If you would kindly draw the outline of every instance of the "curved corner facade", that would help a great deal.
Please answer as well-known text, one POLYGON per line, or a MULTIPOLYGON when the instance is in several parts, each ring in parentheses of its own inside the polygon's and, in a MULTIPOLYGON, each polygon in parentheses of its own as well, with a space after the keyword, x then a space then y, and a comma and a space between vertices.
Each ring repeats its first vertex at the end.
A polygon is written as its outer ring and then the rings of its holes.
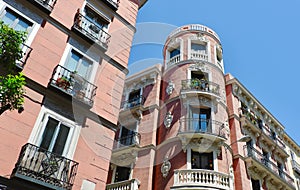
POLYGON ((172 171, 161 184, 158 178, 155 189, 182 189, 194 187, 200 188, 209 187, 213 189, 228 189, 232 184, 228 162, 231 158, 231 154, 225 151, 222 145, 229 138, 228 115, 226 108, 225 83, 223 69, 222 49, 219 38, 214 31, 205 26, 193 24, 180 27, 171 33, 168 37, 165 44, 163 52, 164 60, 164 66, 161 99, 160 126, 158 132, 156 161, 160 163, 157 167, 157 173, 156 178, 162 177, 159 174, 168 161, 172 167, 172 171))

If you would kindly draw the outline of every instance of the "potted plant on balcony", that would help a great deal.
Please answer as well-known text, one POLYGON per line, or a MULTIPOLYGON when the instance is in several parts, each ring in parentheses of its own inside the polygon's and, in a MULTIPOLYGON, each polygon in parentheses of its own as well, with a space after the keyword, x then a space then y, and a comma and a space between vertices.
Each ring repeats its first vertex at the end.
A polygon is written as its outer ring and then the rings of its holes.
POLYGON ((56 81, 56 85, 61 88, 65 90, 67 90, 70 86, 71 85, 70 81, 67 77, 63 76, 61 77, 59 77, 56 81))
POLYGON ((191 80, 191 89, 199 89, 200 85, 200 80, 196 78, 195 78, 191 80))

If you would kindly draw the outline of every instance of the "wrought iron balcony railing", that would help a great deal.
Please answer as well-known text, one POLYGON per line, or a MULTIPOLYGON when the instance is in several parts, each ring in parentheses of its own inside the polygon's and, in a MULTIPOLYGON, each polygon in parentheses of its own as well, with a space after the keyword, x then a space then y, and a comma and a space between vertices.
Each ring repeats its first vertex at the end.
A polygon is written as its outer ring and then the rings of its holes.
POLYGON ((73 28, 77 30, 82 34, 90 39, 94 42, 100 45, 105 49, 107 49, 110 37, 111 37, 108 33, 103 30, 103 28, 98 25, 93 21, 79 13, 75 16, 75 21, 73 25, 73 28))
POLYGON ((141 136, 140 134, 136 132, 136 133, 126 136, 122 136, 116 139, 118 146, 119 147, 134 145, 138 145, 140 142, 141 136))
POLYGON ((130 179, 132 180, 128 180, 119 182, 106 185, 106 190, 136 190, 140 189, 138 187, 140 183, 137 179, 130 179))
POLYGON ((272 173, 274 174, 287 183, 293 185, 294 187, 294 181, 292 177, 290 176, 280 168, 274 163, 253 147, 245 145, 244 147, 245 157, 249 157, 255 160, 259 163, 261 164, 272 173))
POLYGON ((116 11, 118 9, 119 5, 119 0, 103 0, 104 2, 105 3, 114 10, 116 11))
POLYGON ((75 177, 77 171, 78 163, 74 161, 58 155, 56 155, 46 150, 34 145, 27 143, 22 148, 19 157, 12 174, 12 177, 18 177, 26 180, 34 181, 39 184, 42 185, 52 186, 58 188, 69 190, 72 188, 75 177))
POLYGON ((182 86, 181 90, 186 92, 187 91, 198 91, 203 92, 210 93, 214 94, 218 96, 220 95, 220 88, 218 84, 209 81, 197 79, 189 79, 187 80, 182 80, 182 86))
POLYGON ((144 104, 145 98, 142 96, 137 96, 137 97, 130 99, 126 101, 123 101, 121 104, 121 109, 128 109, 133 108, 137 106, 140 106, 144 104))
POLYGON ((219 136, 225 138, 224 124, 220 122, 214 120, 206 119, 185 118, 184 118, 180 120, 180 126, 179 133, 201 133, 214 135, 219 136))
POLYGON ((16 66, 22 69, 23 69, 27 61, 27 60, 29 57, 32 50, 33 49, 29 46, 25 44, 22 44, 21 48, 22 50, 22 55, 23 55, 21 59, 16 62, 16 66))
POLYGON ((34 3, 44 8, 47 12, 51 12, 52 11, 57 0, 27 0, 34 3))
POLYGON ((284 150, 286 146, 285 145, 278 137, 274 137, 270 129, 269 129, 261 123, 259 122, 259 118, 252 113, 247 110, 244 108, 240 108, 242 111, 242 115, 245 116, 248 121, 253 124, 256 128, 260 130, 271 140, 276 144, 282 149, 284 150))
POLYGON ((51 81, 51 85, 57 88, 70 95, 76 99, 90 106, 92 106, 94 101, 94 98, 96 94, 96 91, 97 87, 96 86, 77 74, 67 69, 60 65, 58 65, 55 69, 53 73, 51 81))
POLYGON ((232 189, 231 185, 231 181, 230 175, 211 170, 197 169, 186 169, 184 170, 175 170, 174 173, 174 184, 172 188, 172 189, 176 189, 176 187, 180 187, 184 186, 185 187, 190 186, 194 188, 199 187, 207 188, 209 187, 215 189, 220 189, 225 190, 232 189))

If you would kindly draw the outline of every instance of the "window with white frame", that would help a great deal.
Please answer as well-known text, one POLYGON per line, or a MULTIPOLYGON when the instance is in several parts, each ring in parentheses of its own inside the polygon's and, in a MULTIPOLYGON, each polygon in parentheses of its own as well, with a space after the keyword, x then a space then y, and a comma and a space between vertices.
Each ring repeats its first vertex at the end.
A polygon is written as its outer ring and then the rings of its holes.
POLYGON ((42 124, 43 122, 42 128, 42 132, 38 140, 39 142, 39 147, 49 151, 58 155, 62 155, 66 154, 66 152, 69 146, 68 143, 70 140, 72 132, 71 131, 73 127, 71 125, 64 122, 58 118, 50 115, 46 113, 43 117, 42 124))
POLYGON ((204 60, 208 60, 207 48, 207 44, 206 42, 198 41, 191 41, 190 53, 189 57, 193 59, 204 60))
POLYGON ((202 152, 198 152, 192 151, 192 160, 191 158, 192 169, 203 169, 214 170, 214 165, 213 152, 207 153, 202 152))
POLYGON ((132 170, 130 166, 118 166, 115 168, 114 183, 128 180, 130 179, 131 172, 132 170))
POLYGON ((124 146, 129 146, 134 144, 138 144, 139 142, 137 128, 137 123, 135 122, 131 124, 127 124, 126 126, 122 126, 120 130, 119 141, 120 144, 124 146))
POLYGON ((91 8, 91 6, 85 6, 84 9, 84 13, 85 17, 91 21, 97 26, 101 29, 105 30, 106 31, 107 31, 109 23, 109 21, 103 17, 101 15, 91 8))
POLYGON ((70 72, 74 72, 76 73, 85 79, 88 80, 90 79, 91 71, 92 71, 93 61, 88 58, 82 54, 77 51, 73 49, 71 49, 66 60, 64 64, 65 68, 69 70, 70 72))
POLYGON ((32 22, 20 15, 19 14, 8 7, 7 6, 1 14, 0 16, 1 20, 5 23, 4 24, 10 25, 9 26, 17 31, 24 31, 28 33, 29 34, 32 28, 33 24, 32 22))

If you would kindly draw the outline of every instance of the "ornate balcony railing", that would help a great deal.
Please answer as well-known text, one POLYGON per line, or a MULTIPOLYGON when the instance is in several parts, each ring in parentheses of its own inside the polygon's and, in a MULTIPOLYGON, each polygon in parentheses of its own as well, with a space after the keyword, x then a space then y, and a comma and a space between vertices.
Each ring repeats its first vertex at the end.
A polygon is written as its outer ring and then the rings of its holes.
POLYGON ((90 39, 94 42, 100 45, 105 49, 107 49, 110 37, 111 37, 108 33, 103 30, 102 27, 99 26, 93 21, 79 13, 75 16, 75 21, 73 27, 73 28, 77 30, 82 34, 90 39))
POLYGON ((206 61, 208 61, 208 54, 204 52, 200 51, 191 51, 190 56, 191 59, 201 60, 206 61))
POLYGON ((180 54, 175 56, 174 56, 171 58, 170 59, 167 63, 168 66, 173 65, 174 65, 179 62, 181 61, 181 57, 180 54))
POLYGON ((255 160, 259 163, 261 164, 272 173, 287 183, 292 185, 293 187, 294 185, 294 181, 292 177, 290 176, 269 159, 264 157, 265 156, 253 147, 245 145, 244 147, 245 157, 250 157, 255 160))
POLYGON ((220 122, 213 120, 200 119, 190 118, 184 118, 180 120, 180 126, 179 133, 201 133, 214 135, 218 136, 226 138, 225 137, 224 124, 220 122))
POLYGON ((295 172, 297 172, 300 176, 300 164, 299 164, 294 160, 292 160, 292 167, 295 172))
POLYGON ((210 93, 214 94, 218 96, 220 95, 220 88, 218 84, 209 81, 197 79, 189 79, 187 80, 182 80, 182 86, 181 90, 184 91, 198 91, 203 92, 210 93))
POLYGON ((137 97, 130 99, 126 101, 123 101, 121 104, 121 109, 128 109, 133 108, 137 106, 140 106, 144 104, 145 98, 142 96, 137 96, 137 97))
POLYGON ((258 122, 259 118, 252 113, 248 110, 245 108, 240 108, 242 112, 242 116, 245 116, 248 121, 253 124, 256 128, 260 130, 271 140, 276 144, 282 149, 284 150, 286 146, 285 145, 279 138, 273 136, 273 135, 270 129, 269 129, 261 123, 258 122))
POLYGON ((53 73, 51 81, 51 85, 57 88, 70 95, 76 99, 90 106, 92 106, 94 101, 94 98, 96 94, 96 91, 97 87, 96 86, 77 74, 67 69, 60 65, 58 65, 55 69, 53 73))
POLYGON ((27 143, 22 148, 19 157, 12 174, 12 177, 18 177, 24 179, 28 179, 37 183, 41 185, 51 186, 68 190, 72 188, 75 177, 77 171, 78 163, 74 161, 58 155, 52 153, 46 150, 34 145, 27 143))
POLYGON ((52 11, 57 0, 27 0, 34 3, 44 8, 47 12, 51 12, 52 11))
POLYGON ((20 47, 22 50, 22 55, 23 55, 21 59, 16 62, 16 66, 22 69, 23 69, 27 61, 27 60, 29 57, 32 50, 33 49, 29 46, 25 44, 21 44, 23 45, 20 47))
POLYGON ((136 179, 130 179, 132 180, 128 180, 119 182, 106 185, 106 190, 138 190, 139 188, 138 189, 140 182, 136 179))
POLYGON ((198 187, 219 189, 226 190, 232 189, 230 180, 231 180, 229 175, 215 171, 211 170, 197 169, 186 169, 184 170, 175 170, 174 173, 174 184, 172 188, 172 189, 176 189, 176 187, 186 186, 184 187, 190 186, 195 188, 198 187))
POLYGON ((134 145, 138 145, 140 142, 141 136, 140 134, 136 132, 137 133, 131 134, 133 135, 123 136, 116 139, 118 146, 119 147, 134 145))
POLYGON ((118 9, 119 5, 119 0, 103 0, 104 2, 105 3, 114 10, 116 11, 118 9))

